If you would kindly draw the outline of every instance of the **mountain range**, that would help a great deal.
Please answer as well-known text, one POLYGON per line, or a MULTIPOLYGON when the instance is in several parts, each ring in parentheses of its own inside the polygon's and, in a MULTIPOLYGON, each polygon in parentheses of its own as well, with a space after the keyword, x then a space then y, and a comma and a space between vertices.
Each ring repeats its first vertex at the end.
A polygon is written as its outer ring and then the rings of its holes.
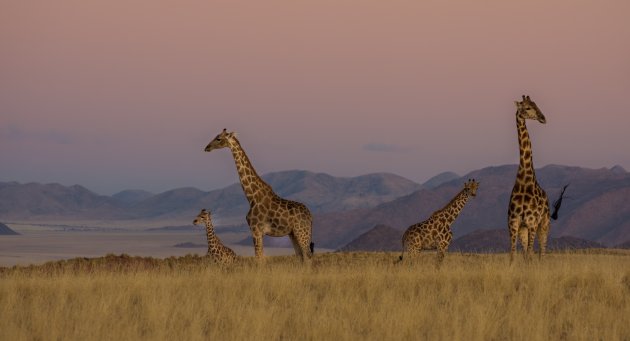
MULTIPOLYGON (((314 239, 320 246, 337 249, 347 244, 355 238, 380 224, 385 224, 399 230, 404 230, 410 225, 427 219, 431 213, 447 204, 456 193, 461 190, 466 179, 474 178, 481 182, 476 197, 470 199, 460 215, 452 226, 455 238, 480 229, 507 229, 507 207, 517 168, 516 164, 485 168, 471 172, 462 177, 442 184, 432 189, 421 189, 408 195, 372 208, 326 213, 315 217, 314 239)), ((562 187, 568 184, 559 219, 551 223, 551 237, 557 237, 568 235, 609 245, 615 245, 630 239, 630 205, 627 204, 630 199, 630 174, 620 167, 593 169, 554 165, 548 165, 536 171, 538 181, 548 194, 551 204, 557 198, 562 187)))
MULTIPOLYGON (((327 174, 304 171, 287 171, 267 174, 262 177, 283 197, 305 203, 314 214, 314 241, 318 247, 339 249, 378 225, 386 225, 401 233, 409 225, 426 219, 434 211, 444 206, 462 187, 467 178, 474 178, 481 182, 478 195, 470 200, 452 227, 456 238, 478 230, 506 229, 507 205, 517 168, 514 164, 479 169, 462 176, 447 172, 439 174, 422 185, 394 174, 380 173, 354 177, 335 177, 327 174)), ((211 191, 202 191, 193 187, 176 189, 157 194, 139 190, 126 190, 111 196, 98 195, 79 185, 67 186, 52 184, 0 182, 0 221, 38 222, 73 221, 148 221, 155 223, 169 221, 163 225, 188 225, 201 208, 211 208, 217 226, 244 226, 248 205, 239 183, 211 191)), ((621 167, 594 169, 555 165, 549 165, 536 170, 538 181, 547 192, 551 203, 555 200, 564 185, 569 184, 558 221, 552 221, 551 237, 572 236, 610 246, 625 243, 630 237, 630 174, 621 167)))
MULTIPOLYGON (((196 216, 201 208, 210 208, 214 217, 220 217, 224 224, 246 224, 244 217, 249 208, 239 182, 224 188, 206 192, 192 187, 179 188, 156 194, 140 190, 125 190, 110 196, 98 195, 79 185, 65 186, 54 184, 0 182, 0 219, 4 221, 13 220, 21 221, 81 220, 179 220, 186 224, 196 216)), ((394 174, 384 173, 371 174, 355 177, 334 177, 328 174, 303 171, 284 171, 264 175, 262 178, 273 187, 275 192, 283 197, 306 203, 314 214, 373 207, 377 205, 411 193, 421 188, 420 184, 394 174)))

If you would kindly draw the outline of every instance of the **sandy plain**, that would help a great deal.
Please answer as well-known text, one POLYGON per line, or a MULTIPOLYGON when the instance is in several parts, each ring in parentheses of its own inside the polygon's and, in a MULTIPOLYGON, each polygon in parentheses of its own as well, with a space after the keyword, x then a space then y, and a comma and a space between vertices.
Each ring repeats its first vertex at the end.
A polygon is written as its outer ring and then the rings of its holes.
MULTIPOLYGON (((80 257, 99 257, 109 254, 127 254, 133 256, 164 258, 172 256, 183 256, 187 254, 205 255, 207 249, 203 247, 174 247, 178 244, 188 242, 199 245, 206 244, 205 231, 201 229, 190 231, 144 231, 136 229, 109 229, 105 228, 77 230, 71 230, 57 226, 52 226, 17 224, 6 224, 21 235, 0 236, 0 267, 18 265, 40 264, 50 261, 80 257)), ((247 256, 253 256, 253 247, 235 244, 242 239, 249 237, 249 232, 225 232, 218 234, 224 243, 233 249, 240 255, 247 256)), ((265 247, 265 255, 290 255, 294 253, 293 248, 277 248, 265 247)))

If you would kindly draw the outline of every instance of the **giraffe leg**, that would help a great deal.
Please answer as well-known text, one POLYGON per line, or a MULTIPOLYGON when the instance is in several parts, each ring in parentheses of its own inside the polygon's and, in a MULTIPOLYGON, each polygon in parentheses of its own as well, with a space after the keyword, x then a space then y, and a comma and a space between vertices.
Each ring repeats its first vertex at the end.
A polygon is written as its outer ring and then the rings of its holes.
POLYGON ((254 233, 253 238, 255 254, 255 257, 257 261, 262 261, 264 257, 263 252, 263 234, 259 232, 258 233, 254 233))
POLYGON ((438 255, 437 262, 437 267, 439 270, 444 259, 450 243, 450 237, 446 236, 439 241, 437 247, 438 245, 438 250, 437 257, 438 255))
POLYGON ((416 247, 411 246, 406 249, 407 257, 405 258, 405 262, 409 265, 415 264, 420 253, 421 249, 418 247, 416 247))
POLYGON ((539 259, 541 259, 545 256, 546 252, 547 242, 550 224, 549 213, 548 215, 548 211, 542 218, 537 232, 539 240, 539 259))
POLYGON ((312 232, 311 223, 304 221, 299 225, 294 228, 291 234, 295 240, 297 247, 294 244, 295 251, 297 256, 301 257, 303 262, 308 262, 312 257, 311 245, 312 239, 312 232))
POLYGON ((529 260, 532 258, 533 254, 535 237, 537 232, 539 223, 539 219, 535 219, 537 218, 533 216, 531 218, 527 219, 526 223, 527 223, 528 240, 527 251, 527 259, 529 260))
POLYGON ((510 247, 510 264, 512 264, 514 260, 514 258, 516 254, 517 238, 519 234, 519 232, 521 221, 520 217, 516 216, 509 218, 508 222, 511 246, 510 247))
POLYGON ((296 255, 303 258, 302 252, 298 242, 296 238, 293 234, 294 233, 291 233, 290 232, 289 237, 291 241, 296 255))
POLYGON ((302 261, 306 262, 310 262, 312 258, 311 243, 312 245, 310 235, 305 235, 307 236, 302 236, 302 238, 298 238, 298 243, 301 250, 302 261))
POLYGON ((525 225, 521 225, 521 226, 518 231, 518 234, 521 244, 524 257, 527 260, 528 255, 527 252, 529 245, 529 233, 527 228, 525 225))
POLYGON ((439 269, 440 269, 442 264, 445 257, 446 250, 441 245, 438 249, 437 253, 437 257, 436 268, 439 269))
POLYGON ((534 252, 534 245, 536 232, 536 228, 532 228, 528 228, 528 239, 527 258, 529 260, 531 260, 534 252))

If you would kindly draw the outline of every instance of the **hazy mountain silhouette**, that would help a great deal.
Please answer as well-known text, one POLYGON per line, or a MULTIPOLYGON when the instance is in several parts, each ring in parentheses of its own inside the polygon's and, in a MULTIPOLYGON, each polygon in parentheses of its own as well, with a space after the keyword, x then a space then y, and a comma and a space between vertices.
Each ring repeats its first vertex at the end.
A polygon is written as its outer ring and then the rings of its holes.
POLYGON ((338 250, 340 251, 401 251, 401 240, 404 231, 385 225, 378 225, 362 234, 352 241, 338 250))
POLYGON ((447 182, 460 178, 461 177, 457 174, 453 172, 443 172, 429 179, 429 180, 422 184, 422 188, 429 189, 433 189, 447 182))
POLYGON ((71 219, 89 218, 94 219, 108 219, 114 216, 124 216, 123 206, 119 201, 107 196, 98 195, 81 186, 77 185, 67 187, 56 183, 48 184, 31 183, 21 184, 14 182, 0 182, 0 218, 5 220, 12 219, 38 220, 71 219))
POLYGON ((147 191, 141 190, 124 190, 113 195, 112 194, 112 198, 124 204, 129 205, 137 204, 138 203, 155 195, 155 194, 147 191))
MULTIPOLYGON (((148 192, 133 190, 120 192, 111 197, 97 195, 80 186, 67 187, 56 184, 21 184, 13 182, 0 184, 0 218, 31 220, 78 219, 179 219, 187 221, 197 215, 201 208, 210 208, 215 216, 227 221, 235 220, 243 224, 249 207, 239 182, 221 189, 206 192, 191 187, 174 189, 152 196, 148 192)), ((304 171, 285 171, 263 175, 263 179, 271 185, 276 193, 286 198, 300 201, 306 203, 313 213, 348 210, 366 207, 372 207, 410 193, 420 188, 421 185, 397 175, 385 173, 371 174, 355 177, 334 177, 327 174, 304 171)))
MULTIPOLYGON (((517 169, 516 165, 489 167, 474 171, 458 179, 447 182, 433 189, 421 189, 411 194, 377 206, 373 208, 321 214, 315 217, 314 240, 321 246, 332 248, 339 248, 376 225, 384 224, 403 230, 412 224, 425 220, 436 210, 443 207, 462 187, 466 179, 475 178, 481 182, 476 198, 471 198, 453 226, 454 237, 458 237, 479 229, 507 229, 507 206, 517 169)), ((630 236, 630 207, 627 203, 630 199, 630 174, 617 167, 613 169, 589 169, 577 167, 550 165, 537 170, 537 177, 541 185, 547 192, 551 202, 557 197, 563 185, 571 183, 566 193, 559 220, 552 222, 551 236, 569 235, 609 245, 616 245, 630 236)))
MULTIPOLYGON (((432 212, 444 206, 461 189, 467 178, 475 178, 481 182, 477 197, 470 199, 460 216, 453 225, 455 239, 478 229, 507 229, 507 205, 517 169, 516 164, 479 169, 456 179, 448 180, 453 174, 443 173, 421 185, 397 175, 382 173, 349 178, 335 177, 326 174, 303 171, 290 171, 267 174, 263 177, 279 195, 306 203, 314 214, 314 240, 316 247, 337 249, 346 245, 375 226, 383 224, 401 230, 428 218, 432 212)), ((78 185, 68 187, 57 184, 49 184, 5 182, 0 184, 0 220, 30 221, 115 220, 125 219, 153 221, 169 219, 169 224, 185 225, 195 217, 201 208, 210 208, 213 212, 216 226, 238 226, 246 224, 244 218, 249 207, 239 183, 216 190, 207 192, 194 188, 180 188, 147 197, 148 193, 124 191, 110 197, 96 194, 78 185)), ((564 198, 559 220, 552 222, 551 233, 553 237, 568 235, 612 246, 630 240, 630 174, 621 167, 594 169, 554 165, 550 165, 536 170, 540 185, 547 191, 551 203, 555 200, 563 186, 570 183, 564 198)))

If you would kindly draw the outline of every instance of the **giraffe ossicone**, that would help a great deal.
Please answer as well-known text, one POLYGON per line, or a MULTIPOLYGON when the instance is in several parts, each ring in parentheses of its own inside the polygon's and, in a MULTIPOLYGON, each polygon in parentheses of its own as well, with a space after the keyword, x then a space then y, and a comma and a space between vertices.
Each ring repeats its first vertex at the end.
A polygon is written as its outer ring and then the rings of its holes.
POLYGON ((304 261, 310 261, 313 247, 312 240, 312 216, 309 210, 304 204, 282 198, 276 194, 273 190, 257 173, 237 138, 235 133, 224 129, 205 147, 204 151, 209 152, 219 149, 230 148, 236 166, 242 188, 249 203, 250 208, 246 218, 253 237, 255 256, 258 260, 263 260, 263 235, 278 237, 288 235, 293 245, 296 255, 304 261))

